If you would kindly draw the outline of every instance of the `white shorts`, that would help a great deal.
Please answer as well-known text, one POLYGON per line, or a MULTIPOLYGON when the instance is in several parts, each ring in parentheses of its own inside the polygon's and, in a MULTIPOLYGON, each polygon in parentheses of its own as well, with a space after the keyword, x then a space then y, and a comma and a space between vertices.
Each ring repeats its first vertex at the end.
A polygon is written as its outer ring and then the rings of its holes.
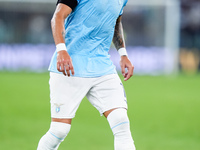
POLYGON ((49 82, 50 86, 51 111, 51 117, 54 118, 74 118, 77 110, 83 98, 86 96, 92 105, 99 111, 101 115, 106 111, 114 108, 118 108, 122 107, 127 109, 127 102, 125 92, 121 81, 117 74, 115 74, 107 75, 95 78, 68 77, 61 74, 50 72, 50 78, 49 82))

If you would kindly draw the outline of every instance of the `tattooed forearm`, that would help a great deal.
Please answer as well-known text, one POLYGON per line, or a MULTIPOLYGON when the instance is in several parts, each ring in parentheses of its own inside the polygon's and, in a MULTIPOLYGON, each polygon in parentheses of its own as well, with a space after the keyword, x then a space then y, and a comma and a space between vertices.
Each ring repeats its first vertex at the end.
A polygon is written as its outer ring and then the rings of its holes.
POLYGON ((62 31, 62 34, 64 40, 65 38, 65 31, 62 31))
POLYGON ((117 50, 123 47, 125 47, 125 43, 123 34, 123 30, 121 20, 121 15, 117 20, 116 22, 114 34, 113 38, 113 42, 117 50))

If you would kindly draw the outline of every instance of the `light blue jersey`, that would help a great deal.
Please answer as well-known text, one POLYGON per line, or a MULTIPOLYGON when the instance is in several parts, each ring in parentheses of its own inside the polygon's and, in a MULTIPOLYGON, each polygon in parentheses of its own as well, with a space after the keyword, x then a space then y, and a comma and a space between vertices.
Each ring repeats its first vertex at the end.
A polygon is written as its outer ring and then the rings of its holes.
MULTIPOLYGON (((66 18, 65 23, 65 27, 66 33, 65 38, 65 42, 68 52, 71 57, 75 73, 74 76, 81 77, 97 77, 109 74, 115 74, 116 72, 115 66, 113 64, 108 53, 112 40, 115 26, 117 18, 123 13, 123 9, 127 2, 127 0, 78 0, 78 4, 71 14, 66 18)), ((63 72, 58 72, 57 67, 57 52, 55 52, 53 56, 49 67, 49 71, 59 73, 63 72)))

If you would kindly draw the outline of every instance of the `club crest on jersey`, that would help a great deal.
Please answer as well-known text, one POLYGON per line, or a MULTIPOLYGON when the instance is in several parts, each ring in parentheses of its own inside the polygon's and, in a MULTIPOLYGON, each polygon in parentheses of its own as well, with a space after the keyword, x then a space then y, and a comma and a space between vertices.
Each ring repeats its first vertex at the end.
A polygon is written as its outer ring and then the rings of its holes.
POLYGON ((56 110, 55 108, 56 112, 56 113, 60 112, 60 106, 64 105, 62 104, 55 104, 56 106, 56 110))

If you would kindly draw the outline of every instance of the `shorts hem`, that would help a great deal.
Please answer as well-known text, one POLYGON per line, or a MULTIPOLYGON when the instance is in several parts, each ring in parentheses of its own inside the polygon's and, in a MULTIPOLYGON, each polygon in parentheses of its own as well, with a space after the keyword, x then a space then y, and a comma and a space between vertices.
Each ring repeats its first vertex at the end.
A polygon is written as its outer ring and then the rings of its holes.
POLYGON ((51 116, 51 118, 66 119, 72 119, 76 116, 51 116))

